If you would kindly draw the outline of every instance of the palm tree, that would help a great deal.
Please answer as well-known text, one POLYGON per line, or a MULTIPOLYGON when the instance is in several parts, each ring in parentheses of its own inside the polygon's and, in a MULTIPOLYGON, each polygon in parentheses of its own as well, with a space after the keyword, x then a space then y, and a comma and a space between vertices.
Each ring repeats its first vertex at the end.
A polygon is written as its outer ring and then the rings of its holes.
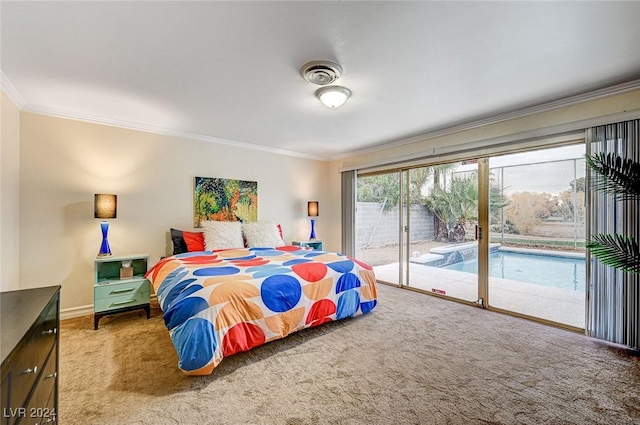
MULTIPOLYGON (((599 153, 592 156, 586 155, 586 161, 590 169, 594 172, 593 189, 604 193, 613 195, 616 200, 639 202, 640 198, 640 164, 630 159, 626 159, 612 154, 599 153)), ((640 273, 640 249, 638 243, 633 236, 627 236, 619 234, 612 235, 599 233, 591 236, 590 240, 586 243, 586 247, 594 257, 604 264, 627 272, 640 273)))
MULTIPOLYGON (((357 178, 357 202, 376 202, 385 204, 385 211, 397 206, 400 200, 399 172, 390 172, 357 178)), ((411 204, 422 204, 424 197, 422 194, 422 190, 432 178, 437 184, 438 176, 453 168, 455 164, 442 164, 433 166, 414 168, 409 171, 409 196, 411 204)))
MULTIPOLYGON (((453 242, 463 242, 466 232, 465 226, 468 221, 477 221, 478 201, 479 196, 478 189, 477 172, 460 176, 452 175, 447 187, 434 186, 429 196, 425 200, 425 204, 445 226, 438 239, 446 239, 453 242)), ((499 185, 495 180, 490 179, 490 213, 505 206, 507 202, 499 185)))

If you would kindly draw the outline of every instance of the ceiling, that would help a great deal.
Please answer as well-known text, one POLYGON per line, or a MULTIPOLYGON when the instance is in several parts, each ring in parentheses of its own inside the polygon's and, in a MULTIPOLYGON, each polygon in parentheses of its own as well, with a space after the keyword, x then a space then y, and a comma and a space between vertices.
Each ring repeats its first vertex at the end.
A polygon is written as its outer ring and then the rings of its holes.
POLYGON ((333 159, 417 135, 525 108, 640 78, 640 2, 198 2, 11 2, 1 1, 1 70, 23 104, 24 109, 145 129, 273 149, 316 158, 333 159), (345 73, 336 83, 347 87, 354 93, 344 106, 335 110, 325 107, 313 96, 317 87, 305 81, 299 74, 300 67, 311 60, 331 60, 341 64, 345 73))

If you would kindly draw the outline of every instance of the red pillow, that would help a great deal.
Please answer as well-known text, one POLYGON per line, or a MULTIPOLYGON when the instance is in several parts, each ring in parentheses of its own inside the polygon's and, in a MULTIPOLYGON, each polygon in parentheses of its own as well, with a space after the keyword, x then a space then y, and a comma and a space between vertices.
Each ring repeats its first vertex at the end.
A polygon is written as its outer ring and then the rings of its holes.
POLYGON ((183 237, 186 244, 189 252, 198 251, 205 251, 204 236, 203 232, 193 232, 183 231, 183 237))
POLYGON ((201 232, 190 232, 171 228, 170 231, 171 237, 173 244, 173 255, 195 251, 205 251, 204 238, 204 234, 201 232))

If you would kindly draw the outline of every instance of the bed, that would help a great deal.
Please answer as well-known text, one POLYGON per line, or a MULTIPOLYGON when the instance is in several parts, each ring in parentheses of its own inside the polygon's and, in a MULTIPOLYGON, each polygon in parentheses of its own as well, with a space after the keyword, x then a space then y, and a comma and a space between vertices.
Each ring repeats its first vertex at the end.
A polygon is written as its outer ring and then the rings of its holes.
POLYGON ((341 254, 323 251, 313 251, 295 246, 279 246, 189 252, 170 256, 161 260, 148 271, 147 276, 154 288, 172 341, 179 358, 178 366, 186 375, 209 375, 224 358, 286 336, 294 332, 332 321, 368 313, 378 304, 375 277, 371 266, 341 254))

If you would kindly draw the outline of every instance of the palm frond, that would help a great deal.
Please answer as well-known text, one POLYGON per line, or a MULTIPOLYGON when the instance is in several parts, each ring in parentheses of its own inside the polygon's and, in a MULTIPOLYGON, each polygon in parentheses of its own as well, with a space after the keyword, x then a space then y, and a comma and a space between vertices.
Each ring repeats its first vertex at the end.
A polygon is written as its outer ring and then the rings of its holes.
POLYGON ((587 155, 585 158, 588 165, 595 174, 592 184, 594 190, 614 195, 619 200, 640 200, 640 163, 636 162, 631 159, 624 159, 611 153, 600 152, 591 156, 587 155))
POLYGON ((603 264, 628 272, 636 273, 640 273, 640 249, 639 245, 632 236, 626 236, 618 234, 613 235, 605 234, 595 234, 585 245, 592 255, 603 264))

